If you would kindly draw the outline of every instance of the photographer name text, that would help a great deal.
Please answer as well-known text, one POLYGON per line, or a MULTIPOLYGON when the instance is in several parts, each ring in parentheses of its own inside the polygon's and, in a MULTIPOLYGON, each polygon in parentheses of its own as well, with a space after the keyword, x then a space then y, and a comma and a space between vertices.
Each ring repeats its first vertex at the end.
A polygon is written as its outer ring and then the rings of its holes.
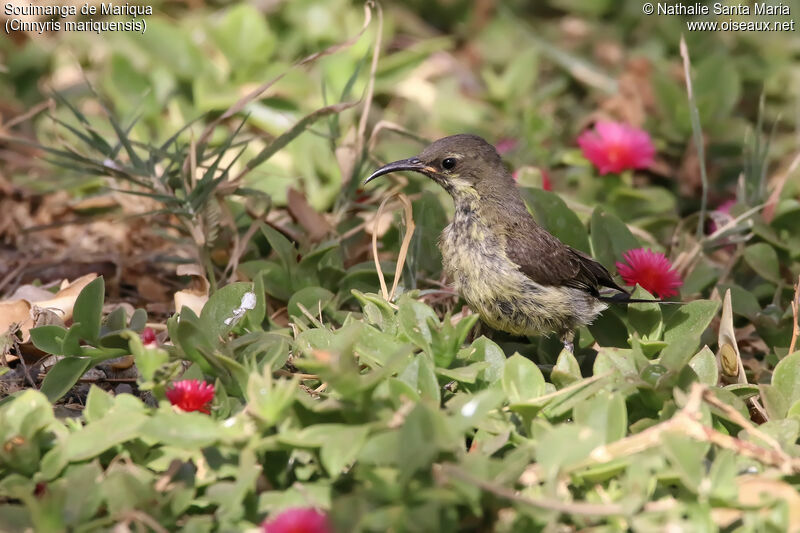
POLYGON ((730 16, 734 15, 743 16, 787 16, 792 14, 789 5, 781 4, 756 3, 752 6, 748 4, 726 4, 721 2, 717 2, 710 6, 706 4, 697 3, 693 4, 677 4, 657 3, 656 6, 658 15, 725 15, 730 16))

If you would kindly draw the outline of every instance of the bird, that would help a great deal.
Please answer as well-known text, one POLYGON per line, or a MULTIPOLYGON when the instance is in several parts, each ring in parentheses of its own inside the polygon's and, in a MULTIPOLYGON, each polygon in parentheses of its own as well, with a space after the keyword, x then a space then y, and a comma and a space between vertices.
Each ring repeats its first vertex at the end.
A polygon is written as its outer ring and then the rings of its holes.
POLYGON ((558 334, 565 348, 572 353, 574 333, 577 328, 591 324, 610 302, 632 303, 652 300, 633 299, 628 291, 618 285, 605 267, 590 256, 565 244, 537 223, 526 207, 516 183, 494 146, 479 136, 471 134, 458 134, 436 140, 416 156, 389 163, 379 168, 365 180, 364 185, 381 176, 398 171, 410 171, 422 174, 442 187, 454 201, 454 218, 443 230, 438 243, 445 273, 472 310, 478 313, 483 321, 492 328, 518 336, 558 334), (599 291, 614 290, 610 296, 599 291))

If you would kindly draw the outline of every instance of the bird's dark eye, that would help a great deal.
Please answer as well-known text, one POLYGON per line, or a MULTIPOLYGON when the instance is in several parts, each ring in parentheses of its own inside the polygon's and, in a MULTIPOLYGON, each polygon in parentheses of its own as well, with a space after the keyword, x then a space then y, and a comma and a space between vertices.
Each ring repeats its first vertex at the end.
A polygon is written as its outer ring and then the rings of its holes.
POLYGON ((442 160, 442 167, 447 170, 450 170, 454 168, 456 164, 456 159, 451 157, 449 157, 442 160))

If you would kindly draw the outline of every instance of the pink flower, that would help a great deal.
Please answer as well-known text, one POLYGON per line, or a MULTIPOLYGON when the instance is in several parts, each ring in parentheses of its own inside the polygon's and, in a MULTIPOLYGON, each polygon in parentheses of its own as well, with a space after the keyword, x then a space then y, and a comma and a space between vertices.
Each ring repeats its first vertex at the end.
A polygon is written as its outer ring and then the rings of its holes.
POLYGON ((726 223, 731 220, 730 210, 736 203, 736 199, 728 199, 720 204, 714 211, 710 213, 710 220, 708 223, 708 233, 712 234, 716 232, 718 228, 722 226, 726 223))
POLYGON ((145 327, 140 335, 140 337, 142 342, 145 346, 149 346, 157 344, 157 340, 155 331, 149 327, 145 327))
POLYGON ((604 175, 610 172, 618 173, 630 169, 642 169, 647 168, 652 164, 655 153, 655 148, 648 133, 642 130, 626 124, 608 121, 597 121, 594 130, 586 130, 578 137, 577 141, 582 150, 584 156, 597 167, 600 173, 604 175))
MULTIPOLYGON (((543 168, 539 168, 541 174, 542 182, 541 188, 546 191, 552 191, 552 184, 549 175, 548 171, 543 168)), ((519 181, 519 174, 520 170, 518 169, 512 172, 512 177, 515 181, 519 181)))
POLYGON ((548 171, 541 167, 542 183, 542 189, 546 191, 552 191, 552 184, 549 175, 548 171))
POLYGON ((628 286, 639 284, 644 289, 660 298, 664 298, 678 294, 677 288, 681 287, 683 283, 680 277, 664 254, 648 249, 640 248, 627 251, 623 256, 626 263, 616 262, 616 268, 628 286))
POLYGON ((215 390, 213 385, 199 380, 184 380, 175 382, 166 391, 166 395, 171 404, 176 406, 183 411, 199 411, 208 414, 210 413, 208 404, 213 400, 215 390))
POLYGON ((499 155, 503 155, 513 150, 517 147, 518 143, 515 139, 505 138, 498 141, 495 147, 499 155))
POLYGON ((333 533, 333 530, 326 514, 315 509, 311 508, 291 508, 282 512, 270 520, 265 520, 262 525, 264 533, 333 533))

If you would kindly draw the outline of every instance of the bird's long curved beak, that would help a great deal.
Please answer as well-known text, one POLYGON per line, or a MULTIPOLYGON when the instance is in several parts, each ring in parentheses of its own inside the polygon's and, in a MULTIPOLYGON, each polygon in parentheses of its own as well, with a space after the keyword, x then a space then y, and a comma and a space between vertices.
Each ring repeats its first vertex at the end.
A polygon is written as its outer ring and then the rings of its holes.
POLYGON ((410 171, 423 172, 433 170, 417 158, 413 157, 390 163, 378 169, 364 181, 364 185, 365 185, 374 179, 389 173, 401 171, 410 171))

